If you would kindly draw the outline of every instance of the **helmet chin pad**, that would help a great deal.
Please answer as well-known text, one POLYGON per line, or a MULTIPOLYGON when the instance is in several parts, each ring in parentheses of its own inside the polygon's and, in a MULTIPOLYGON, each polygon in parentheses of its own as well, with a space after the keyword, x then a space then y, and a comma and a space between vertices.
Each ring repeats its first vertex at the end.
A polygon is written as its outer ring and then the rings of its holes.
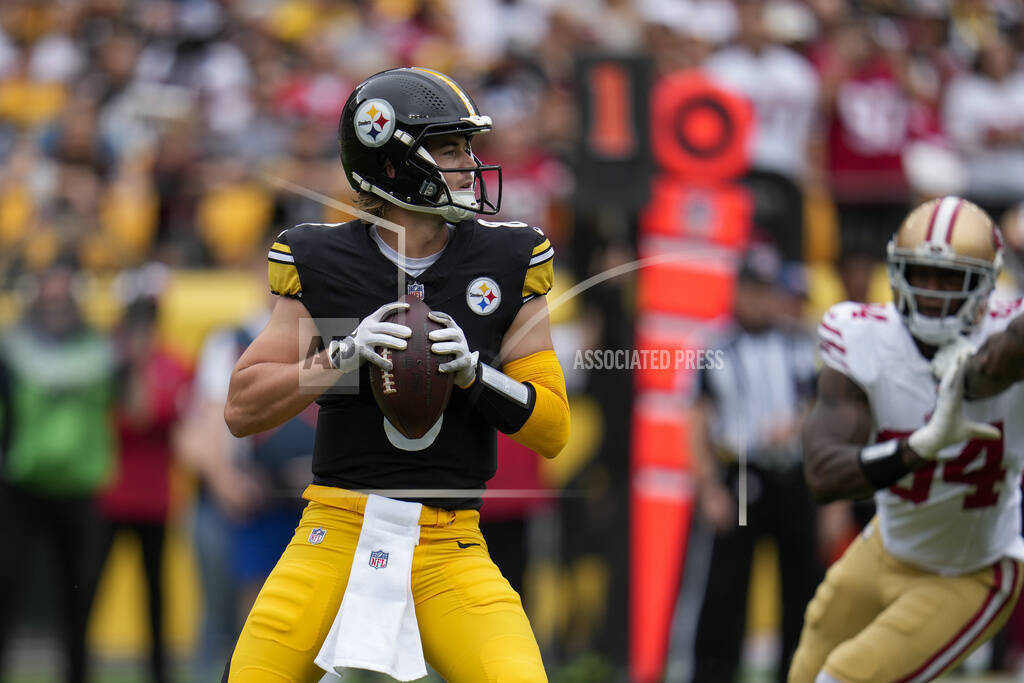
POLYGON ((970 331, 959 316, 933 317, 927 316, 915 311, 912 313, 903 315, 908 329, 915 338, 924 343, 935 346, 941 346, 953 340, 957 336, 970 331))
POLYGON ((443 215, 448 221, 457 222, 471 218, 477 211, 479 207, 479 202, 473 189, 466 190, 457 190, 451 191, 451 204, 446 207, 446 211, 443 215))

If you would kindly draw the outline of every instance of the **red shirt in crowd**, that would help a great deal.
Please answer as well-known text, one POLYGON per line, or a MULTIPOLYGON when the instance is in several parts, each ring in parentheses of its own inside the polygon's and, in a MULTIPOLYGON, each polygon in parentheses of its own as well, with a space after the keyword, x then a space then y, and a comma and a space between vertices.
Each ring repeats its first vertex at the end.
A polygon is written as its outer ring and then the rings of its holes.
POLYGON ((114 481, 102 495, 100 501, 101 510, 105 517, 114 521, 160 523, 166 520, 170 505, 171 430, 179 416, 189 379, 186 369, 175 357, 164 351, 157 351, 149 356, 147 364, 143 369, 146 389, 149 402, 149 420, 142 424, 130 421, 123 408, 119 408, 115 417, 118 437, 119 457, 114 481))

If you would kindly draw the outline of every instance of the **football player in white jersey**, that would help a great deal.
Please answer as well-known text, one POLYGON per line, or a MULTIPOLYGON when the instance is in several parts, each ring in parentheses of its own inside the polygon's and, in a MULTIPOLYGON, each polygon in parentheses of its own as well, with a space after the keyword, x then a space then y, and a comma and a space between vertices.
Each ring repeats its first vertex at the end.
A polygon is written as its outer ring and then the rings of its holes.
POLYGON ((1001 239, 990 217, 976 205, 952 196, 926 202, 910 213, 888 245, 888 268, 896 302, 888 305, 838 304, 827 312, 819 328, 823 362, 818 397, 804 427, 805 476, 818 502, 874 496, 879 513, 829 572, 807 608, 799 647, 789 672, 789 683, 882 683, 888 681, 930 681, 950 670, 1001 627, 1016 602, 1024 575, 1020 486, 1024 453, 1024 309, 1021 300, 999 303, 989 300, 1001 261, 1001 239))

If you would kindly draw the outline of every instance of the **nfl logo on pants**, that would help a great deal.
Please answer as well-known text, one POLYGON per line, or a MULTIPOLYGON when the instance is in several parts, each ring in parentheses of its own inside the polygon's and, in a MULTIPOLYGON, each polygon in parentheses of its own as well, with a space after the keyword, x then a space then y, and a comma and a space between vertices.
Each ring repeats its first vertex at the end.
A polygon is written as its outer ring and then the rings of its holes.
POLYGON ((370 566, 378 569, 386 568, 388 561, 389 553, 382 550, 375 551, 372 551, 370 556, 369 563, 370 566))

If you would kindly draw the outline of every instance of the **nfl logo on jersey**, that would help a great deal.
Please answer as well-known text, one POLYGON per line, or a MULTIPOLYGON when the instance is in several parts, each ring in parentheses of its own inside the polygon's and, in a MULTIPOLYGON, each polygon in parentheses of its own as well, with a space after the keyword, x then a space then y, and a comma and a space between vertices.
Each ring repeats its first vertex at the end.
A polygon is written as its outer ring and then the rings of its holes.
POLYGON ((378 569, 386 568, 388 561, 389 553, 382 550, 371 551, 369 563, 370 566, 378 569))
POLYGON ((319 544, 323 541, 327 531, 323 528, 317 527, 312 530, 308 538, 308 542, 315 545, 319 544))

